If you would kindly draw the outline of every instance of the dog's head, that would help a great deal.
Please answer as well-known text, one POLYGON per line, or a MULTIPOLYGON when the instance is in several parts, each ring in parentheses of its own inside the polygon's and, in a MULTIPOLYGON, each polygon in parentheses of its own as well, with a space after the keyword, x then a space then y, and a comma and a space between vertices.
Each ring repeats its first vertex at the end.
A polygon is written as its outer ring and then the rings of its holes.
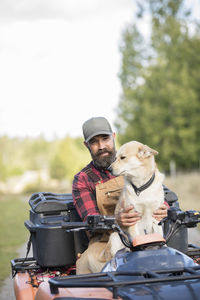
POLYGON ((144 173, 144 172, 149 173, 150 173, 155 170, 155 164, 154 155, 157 155, 158 153, 156 150, 152 149, 146 145, 143 144, 136 141, 131 141, 121 146, 118 151, 116 155, 116 160, 111 164, 110 168, 113 174, 113 175, 117 176, 119 175, 123 175, 127 177, 138 176, 139 172, 144 173))

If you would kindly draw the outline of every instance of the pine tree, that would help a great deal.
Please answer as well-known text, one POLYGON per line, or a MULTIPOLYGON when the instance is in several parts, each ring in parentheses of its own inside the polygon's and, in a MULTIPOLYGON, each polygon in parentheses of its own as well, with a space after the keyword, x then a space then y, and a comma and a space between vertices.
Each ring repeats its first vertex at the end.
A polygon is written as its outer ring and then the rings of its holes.
POLYGON ((151 15, 151 36, 149 46, 145 49, 145 43, 141 34, 137 28, 136 24, 130 25, 123 34, 122 45, 120 49, 122 54, 122 63, 120 76, 123 92, 119 105, 118 112, 118 122, 115 122, 119 132, 119 141, 122 143, 132 140, 138 140, 160 151, 159 162, 166 172, 169 168, 169 161, 174 159, 179 169, 190 169, 198 166, 200 157, 199 135, 200 127, 200 89, 199 85, 200 69, 200 37, 198 26, 194 27, 192 35, 186 21, 190 13, 184 10, 183 1, 179 0, 149 0, 148 2, 151 15))

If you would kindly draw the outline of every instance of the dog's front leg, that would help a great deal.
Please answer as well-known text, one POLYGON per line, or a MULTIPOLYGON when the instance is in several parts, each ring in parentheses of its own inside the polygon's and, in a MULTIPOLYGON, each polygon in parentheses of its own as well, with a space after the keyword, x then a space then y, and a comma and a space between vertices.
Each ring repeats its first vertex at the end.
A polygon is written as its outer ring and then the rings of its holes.
POLYGON ((127 228, 128 234, 131 239, 131 241, 133 241, 135 237, 141 234, 139 230, 139 228, 138 223, 141 221, 138 221, 137 224, 134 225, 127 228))
POLYGON ((117 232, 113 232, 110 236, 107 244, 105 249, 104 250, 103 256, 105 257, 106 261, 112 259, 117 252, 119 250, 125 247, 120 238, 118 233, 117 232))
POLYGON ((154 218, 152 225, 153 231, 154 233, 158 233, 163 236, 163 230, 162 225, 158 225, 159 222, 155 219, 154 218))

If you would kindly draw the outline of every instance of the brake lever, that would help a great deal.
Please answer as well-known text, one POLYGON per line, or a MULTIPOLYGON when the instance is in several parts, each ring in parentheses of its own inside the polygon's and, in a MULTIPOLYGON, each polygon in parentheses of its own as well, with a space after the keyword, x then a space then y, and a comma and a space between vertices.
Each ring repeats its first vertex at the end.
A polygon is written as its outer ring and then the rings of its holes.
POLYGON ((164 222, 168 220, 168 217, 165 217, 159 221, 158 225, 162 225, 164 223, 166 223, 164 222))

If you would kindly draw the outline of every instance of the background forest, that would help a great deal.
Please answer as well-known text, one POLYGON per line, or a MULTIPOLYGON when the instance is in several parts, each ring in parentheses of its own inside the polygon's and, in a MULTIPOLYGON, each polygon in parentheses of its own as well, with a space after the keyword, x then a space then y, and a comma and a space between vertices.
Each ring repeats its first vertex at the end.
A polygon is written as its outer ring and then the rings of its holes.
POLYGON ((10 138, 3 136, 5 137, 0 137, 0 147, 1 151, 0 156, 0 170, 1 168, 0 177, 0 190, 5 193, 17 193, 26 192, 31 193, 43 189, 60 190, 58 191, 66 190, 70 191, 70 185, 76 172, 78 172, 90 159, 89 154, 83 143, 82 138, 72 138, 68 136, 62 139, 56 139, 52 141, 48 141, 42 136, 33 139, 29 138, 10 138))
MULTIPOLYGON (((134 22, 125 27, 120 40, 121 66, 119 72, 119 77, 122 89, 120 100, 116 110, 116 120, 115 124, 118 135, 118 146, 131 140, 138 140, 158 150, 159 154, 157 160, 162 171, 166 173, 178 171, 184 171, 199 170, 200 164, 200 145, 199 140, 200 132, 200 23, 193 22, 191 11, 185 8, 183 0, 146 0, 137 2, 137 11, 134 22), (146 14, 149 18, 149 35, 145 36, 142 32, 142 19, 146 14)), ((74 174, 90 161, 89 153, 84 146, 82 137, 74 138, 67 136, 65 138, 48 141, 42 136, 33 139, 29 138, 10 138, 3 135, 0 139, 0 191, 5 192, 17 192, 38 190, 46 185, 52 188, 58 184, 60 189, 70 188, 74 174)))
POLYGON ((158 160, 161 168, 165 171, 169 171, 170 161, 173 161, 176 165, 178 170, 188 171, 199 167, 200 157, 200 143, 199 143, 200 131, 200 23, 192 22, 191 11, 186 9, 182 0, 151 0, 147 1, 138 1, 139 7, 137 17, 137 21, 127 27, 124 31, 120 48, 122 60, 120 74, 119 74, 122 86, 122 93, 120 102, 117 111, 118 117, 116 123, 120 136, 119 140, 121 144, 132 139, 138 140, 153 147, 159 151, 159 155, 158 160), (150 35, 147 39, 142 33, 142 24, 140 21, 146 13, 150 14, 150 22, 151 26, 150 35))

